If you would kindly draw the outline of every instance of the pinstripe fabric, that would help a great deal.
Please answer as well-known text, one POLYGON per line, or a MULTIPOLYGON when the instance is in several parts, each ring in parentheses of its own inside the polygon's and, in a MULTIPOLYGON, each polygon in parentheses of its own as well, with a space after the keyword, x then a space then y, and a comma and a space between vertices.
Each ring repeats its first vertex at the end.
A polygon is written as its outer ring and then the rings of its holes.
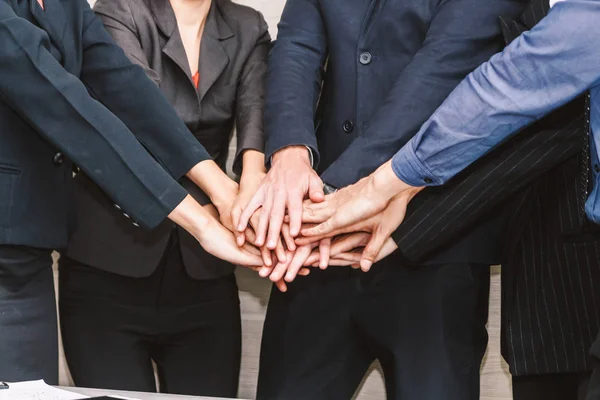
POLYGON ((600 285, 600 234, 581 226, 579 197, 581 166, 581 153, 550 171, 540 178, 520 200, 520 207, 513 213, 519 221, 518 228, 510 231, 517 242, 508 261, 502 266, 503 299, 502 308, 503 354, 510 366, 511 373, 516 376, 525 375, 583 371, 590 369, 588 353, 599 329, 600 285))
MULTIPOLYGON (((586 102, 585 96, 556 111, 506 143, 445 186, 423 192, 419 201, 411 207, 409 216, 394 236, 408 262, 426 258, 431 249, 440 247, 505 200, 512 211, 509 233, 508 259, 502 268, 503 296, 503 354, 509 363, 513 376, 581 371, 590 369, 588 353, 599 329, 600 287, 600 232, 584 218, 583 205, 587 191, 589 168, 586 102)), ((547 0, 536 0, 530 4, 520 21, 502 19, 503 29, 508 42, 536 24, 549 9, 547 0)))
POLYGON ((461 174, 443 186, 429 188, 417 196, 410 204, 405 221, 393 235, 407 264, 419 264, 433 256, 433 250, 443 248, 475 223, 486 217, 494 207, 499 206, 516 192, 527 186, 554 166, 578 154, 582 147, 585 118, 583 112, 583 99, 577 99, 538 122, 502 145, 485 157, 474 163, 461 174))

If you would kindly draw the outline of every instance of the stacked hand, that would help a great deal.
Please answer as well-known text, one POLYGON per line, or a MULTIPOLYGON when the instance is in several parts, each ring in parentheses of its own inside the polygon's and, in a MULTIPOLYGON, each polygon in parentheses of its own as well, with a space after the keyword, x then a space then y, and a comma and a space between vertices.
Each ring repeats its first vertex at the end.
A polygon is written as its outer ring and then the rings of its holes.
POLYGON ((270 278, 282 290, 286 289, 285 282, 292 282, 298 274, 307 274, 306 266, 325 268, 329 265, 360 267, 365 271, 369 270, 373 263, 392 253, 397 248, 390 236, 403 220, 408 203, 422 189, 406 185, 396 177, 389 162, 385 164, 370 176, 348 187, 326 196, 323 192, 323 183, 310 165, 308 150, 303 146, 292 146, 279 151, 274 155, 271 169, 260 184, 255 184, 256 190, 252 198, 244 193, 244 200, 240 199, 231 217, 237 229, 238 246, 248 240, 262 249, 265 264, 259 271, 261 276, 270 278), (272 263, 268 263, 264 254, 268 251, 275 252, 272 263))

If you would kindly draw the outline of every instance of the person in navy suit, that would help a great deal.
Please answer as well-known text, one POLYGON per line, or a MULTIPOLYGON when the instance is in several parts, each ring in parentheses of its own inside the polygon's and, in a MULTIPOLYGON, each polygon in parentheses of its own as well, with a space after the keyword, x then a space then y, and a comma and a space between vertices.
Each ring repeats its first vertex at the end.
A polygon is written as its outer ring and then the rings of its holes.
MULTIPOLYGON (((357 182, 394 155, 413 135, 465 76, 503 47, 498 15, 519 16, 526 3, 512 0, 433 0, 417 1, 395 0, 287 0, 280 24, 278 37, 269 59, 265 115, 266 155, 271 170, 237 223, 240 233, 256 211, 261 214, 257 243, 275 249, 285 214, 289 214, 290 234, 297 236, 301 227, 303 198, 321 202, 326 194, 357 182)), ((504 215, 503 211, 480 223, 440 252, 431 255, 418 270, 406 268, 401 258, 393 255, 375 265, 369 274, 345 268, 316 271, 292 284, 287 293, 272 291, 263 334, 258 394, 258 399, 302 399, 351 398, 371 363, 378 358, 384 370, 388 399, 479 399, 479 368, 487 343, 486 323, 490 265, 500 261, 504 215)), ((260 273, 276 282, 283 277, 290 282, 313 248, 309 245, 291 248, 290 257, 273 268, 263 267, 260 273)), ((317 244, 323 251, 320 267, 328 266, 329 239, 317 244)))
POLYGON ((79 169, 98 185, 133 224, 152 229, 168 217, 192 234, 209 253, 233 263, 254 266, 263 265, 259 250, 250 247, 239 248, 232 233, 222 226, 217 219, 199 205, 176 180, 185 175, 203 190, 214 204, 223 204, 220 214, 227 214, 236 194, 236 187, 211 159, 206 150, 191 133, 141 67, 133 65, 111 38, 85 1, 49 0, 0 0, 0 376, 0 380, 13 381, 42 379, 51 384, 58 384, 58 349, 56 311, 53 281, 51 251, 66 246, 69 234, 76 225, 72 175, 74 169, 79 169))

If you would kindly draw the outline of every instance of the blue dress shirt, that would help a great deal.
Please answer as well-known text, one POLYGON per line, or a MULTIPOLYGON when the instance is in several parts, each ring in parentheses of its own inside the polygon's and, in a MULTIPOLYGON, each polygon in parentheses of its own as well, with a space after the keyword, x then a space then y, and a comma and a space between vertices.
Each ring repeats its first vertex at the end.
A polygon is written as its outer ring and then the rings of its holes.
POLYGON ((441 185, 479 158, 501 143, 513 134, 590 89, 590 126, 591 132, 590 149, 594 172, 594 187, 586 204, 586 213, 595 223, 600 223, 600 176, 598 172, 600 141, 600 0, 567 0, 556 3, 547 16, 530 31, 523 34, 498 54, 471 73, 451 94, 419 131, 392 159, 392 166, 397 176, 406 183, 415 186, 441 185))

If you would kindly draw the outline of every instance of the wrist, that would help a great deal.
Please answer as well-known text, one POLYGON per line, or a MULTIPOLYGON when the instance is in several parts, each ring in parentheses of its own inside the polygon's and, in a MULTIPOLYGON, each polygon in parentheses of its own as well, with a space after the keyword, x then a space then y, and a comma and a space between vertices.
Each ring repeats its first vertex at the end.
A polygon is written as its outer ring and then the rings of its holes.
POLYGON ((373 174, 371 179, 373 190, 380 195, 385 198, 386 201, 390 201, 393 198, 399 195, 405 195, 411 198, 421 191, 425 187, 416 187, 407 184, 400 179, 398 177, 393 170, 391 162, 390 160, 376 170, 373 174))
POLYGON ((291 161, 300 161, 305 163, 312 168, 310 160, 310 155, 309 150, 306 146, 302 145, 296 145, 283 148, 274 153, 272 157, 272 165, 279 163, 291 161))
POLYGON ((207 160, 199 163, 191 169, 187 176, 195 184, 208 196, 213 204, 220 210, 224 205, 229 204, 237 194, 238 190, 238 184, 230 178, 219 168, 215 162, 211 160, 207 160))
POLYGON ((198 237, 210 221, 210 214, 188 194, 181 203, 169 214, 168 218, 187 231, 195 237, 198 237))

